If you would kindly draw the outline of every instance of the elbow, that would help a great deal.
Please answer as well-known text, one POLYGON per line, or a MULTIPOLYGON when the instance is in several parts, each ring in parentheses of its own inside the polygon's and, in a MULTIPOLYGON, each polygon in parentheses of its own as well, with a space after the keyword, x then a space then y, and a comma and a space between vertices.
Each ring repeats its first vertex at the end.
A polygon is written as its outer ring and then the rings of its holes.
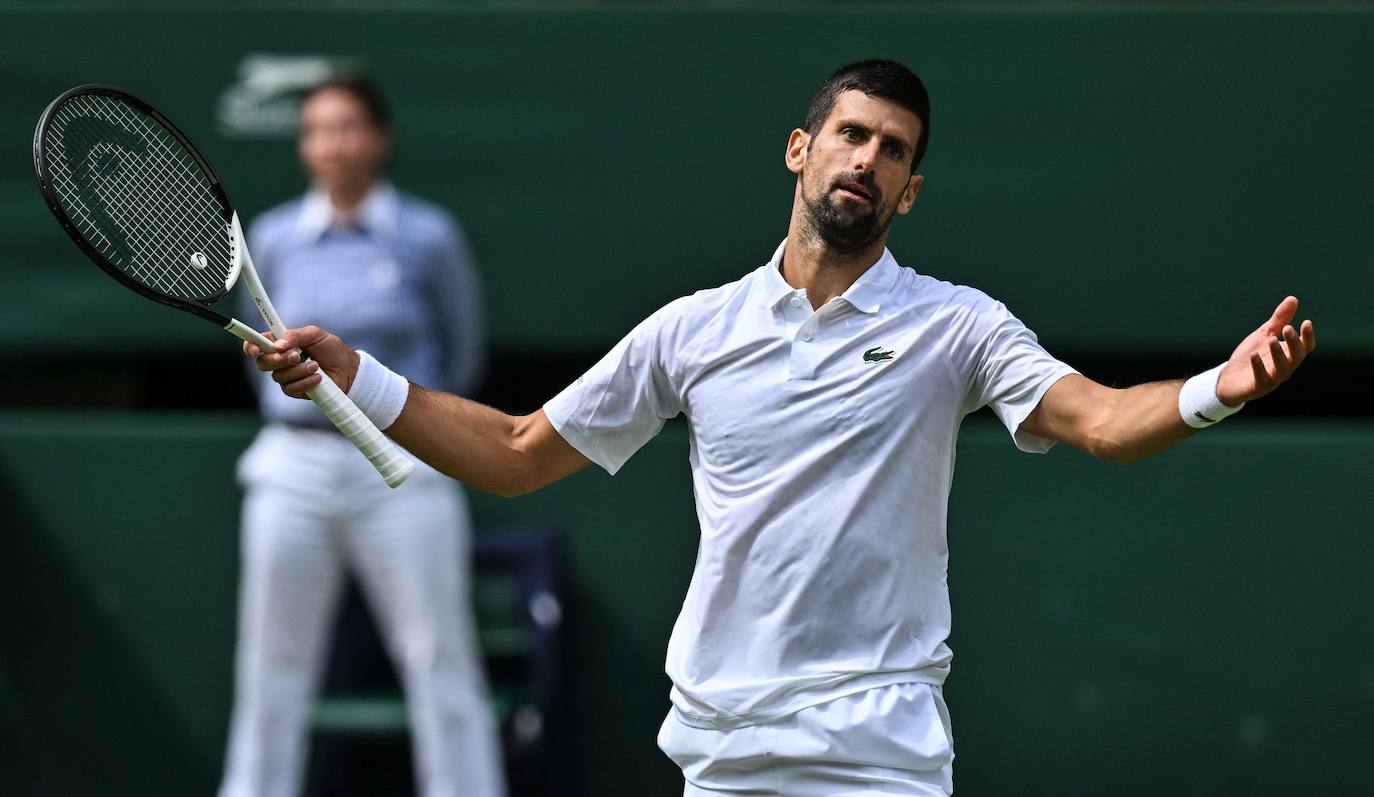
POLYGON ((504 498, 515 498, 537 490, 544 485, 533 468, 519 458, 514 465, 505 468, 498 479, 492 480, 482 484, 473 484, 486 492, 504 498))
POLYGON ((503 498, 516 498, 540 489, 545 484, 531 474, 519 473, 490 491, 503 498))
POLYGON ((1101 453, 1095 453, 1094 456, 1101 461, 1117 464, 1130 464, 1144 458, 1138 455, 1128 452, 1124 452, 1117 450, 1113 450, 1101 453))
POLYGON ((550 467, 545 458, 540 456, 534 428, 521 420, 512 425, 506 447, 507 465, 502 483, 491 491, 502 497, 513 498, 539 490, 556 480, 556 476, 550 472, 550 467))
POLYGON ((518 497, 530 491, 517 482, 502 482, 504 483, 488 485, 483 488, 484 491, 502 498, 513 498, 518 497))
POLYGON ((1083 447, 1085 451, 1098 460, 1118 464, 1127 464, 1135 462, 1143 458, 1144 454, 1138 451, 1116 439, 1102 435, 1094 435, 1087 441, 1083 447))

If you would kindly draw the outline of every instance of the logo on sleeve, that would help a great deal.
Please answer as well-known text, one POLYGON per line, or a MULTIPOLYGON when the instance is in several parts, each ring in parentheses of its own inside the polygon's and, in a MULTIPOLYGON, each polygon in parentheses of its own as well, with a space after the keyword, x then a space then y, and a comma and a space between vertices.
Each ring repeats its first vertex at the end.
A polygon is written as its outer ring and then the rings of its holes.
POLYGON ((882 351, 880 346, 869 349, 863 353, 863 358, 865 362, 881 362, 893 359, 894 352, 892 350, 882 351))

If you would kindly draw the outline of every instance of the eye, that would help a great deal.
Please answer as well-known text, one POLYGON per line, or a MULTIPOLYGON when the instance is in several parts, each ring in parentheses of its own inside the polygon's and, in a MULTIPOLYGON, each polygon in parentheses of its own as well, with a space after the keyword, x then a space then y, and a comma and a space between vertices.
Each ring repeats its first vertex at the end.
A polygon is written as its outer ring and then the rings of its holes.
POLYGON ((846 128, 841 131, 845 139, 851 142, 856 142, 860 140, 860 134, 855 128, 846 128))
POLYGON ((890 144, 884 148, 886 153, 890 158, 897 159, 901 159, 903 152, 900 146, 894 144, 890 144))

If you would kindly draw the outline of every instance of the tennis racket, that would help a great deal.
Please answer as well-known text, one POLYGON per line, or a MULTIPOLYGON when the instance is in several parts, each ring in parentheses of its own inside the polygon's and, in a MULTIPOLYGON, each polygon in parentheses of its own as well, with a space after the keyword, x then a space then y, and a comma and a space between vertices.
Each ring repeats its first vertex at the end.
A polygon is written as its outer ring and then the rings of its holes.
MULTIPOLYGON (((246 324, 210 309, 242 279, 264 319, 278 338, 287 330, 274 308, 252 264, 239 218, 220 180, 200 150, 169 119, 145 101, 111 85, 83 85, 63 93, 48 106, 38 122, 33 147, 35 172, 44 200, 69 236, 102 270, 138 294, 212 322, 241 339, 271 351, 275 344, 246 324)), ((365 416, 327 376, 308 395, 343 434, 358 447, 392 488, 402 483, 414 469, 414 463, 365 416)))

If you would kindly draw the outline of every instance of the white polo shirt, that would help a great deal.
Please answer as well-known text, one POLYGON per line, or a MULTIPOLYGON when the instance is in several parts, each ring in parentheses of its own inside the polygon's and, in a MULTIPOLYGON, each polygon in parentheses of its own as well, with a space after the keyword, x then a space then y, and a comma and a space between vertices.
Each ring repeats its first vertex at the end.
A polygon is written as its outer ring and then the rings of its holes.
POLYGON ((577 450, 613 474, 672 417, 685 413, 690 426, 690 458, 701 538, 695 571, 667 650, 673 702, 683 721, 703 727, 735 727, 778 719, 808 706, 877 686, 911 682, 941 684, 950 668, 946 519, 958 429, 964 416, 990 403, 1022 451, 1045 452, 1053 442, 1017 430, 1051 385, 1074 370, 1053 358, 1005 307, 977 290, 942 282, 899 266, 888 251, 844 293, 813 312, 804 291, 790 287, 779 272, 786 241, 767 263, 738 281, 671 302, 639 325, 588 372, 544 406, 553 427, 577 450))

